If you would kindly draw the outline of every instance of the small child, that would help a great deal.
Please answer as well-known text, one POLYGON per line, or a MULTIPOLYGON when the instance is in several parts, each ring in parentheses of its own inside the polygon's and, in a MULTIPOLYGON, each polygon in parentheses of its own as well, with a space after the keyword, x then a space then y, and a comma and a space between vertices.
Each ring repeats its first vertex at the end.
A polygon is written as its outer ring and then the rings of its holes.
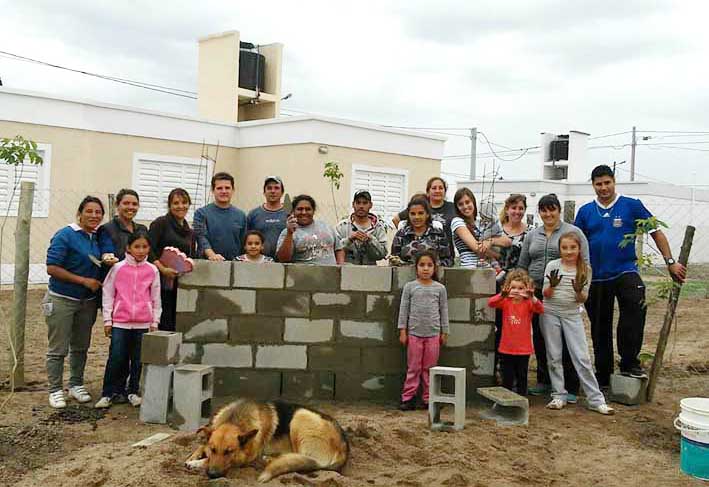
POLYGON ((421 379, 423 379, 423 407, 428 409, 429 391, 429 369, 437 364, 440 346, 446 344, 449 332, 447 292, 445 287, 437 281, 438 265, 436 255, 431 251, 423 251, 415 255, 416 280, 407 283, 404 287, 401 300, 398 324, 400 343, 407 348, 407 373, 402 393, 400 410, 407 411, 416 409, 415 398, 421 379))
POLYGON ((527 395, 527 378, 529 359, 534 352, 532 337, 532 319, 533 313, 544 314, 544 304, 534 296, 534 282, 523 269, 515 269, 507 273, 501 292, 488 300, 488 306, 502 310, 502 328, 500 342, 498 348, 503 387, 514 391, 523 396, 527 395))
POLYGON ((150 253, 150 242, 147 232, 140 230, 130 236, 126 249, 125 259, 112 267, 103 284, 103 316, 105 336, 111 338, 109 354, 105 370, 102 395, 94 408, 109 408, 114 401, 127 398, 131 405, 138 407, 142 401, 139 392, 141 369, 140 359, 142 338, 144 333, 157 330, 161 314, 160 283, 159 270, 146 259, 150 253), (128 387, 126 391, 126 379, 128 379, 128 387))
POLYGON ((547 408, 554 409, 562 409, 566 404, 567 391, 565 390, 562 360, 562 340, 565 340, 571 359, 585 393, 590 410, 606 415, 614 414, 614 409, 608 406, 600 389, 592 368, 581 313, 582 305, 588 297, 588 290, 591 279, 591 269, 584 261, 580 254, 581 245, 580 236, 572 231, 562 235, 559 240, 559 251, 561 258, 549 262, 545 268, 544 294, 546 311, 541 320, 541 330, 546 344, 548 365, 552 388, 552 400, 548 403, 547 408))
POLYGON ((251 230, 246 233, 244 246, 246 253, 236 257, 237 261, 257 263, 273 262, 273 258, 262 254, 264 247, 264 236, 259 230, 251 230))

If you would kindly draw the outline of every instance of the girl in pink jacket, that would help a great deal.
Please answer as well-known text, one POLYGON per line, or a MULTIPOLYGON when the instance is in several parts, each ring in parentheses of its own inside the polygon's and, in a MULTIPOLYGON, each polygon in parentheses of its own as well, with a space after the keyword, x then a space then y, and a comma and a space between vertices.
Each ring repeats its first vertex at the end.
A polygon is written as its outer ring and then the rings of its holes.
POLYGON ((139 384, 141 372, 141 364, 140 360, 142 337, 145 332, 157 330, 161 314, 160 283, 159 272, 156 266, 147 260, 150 250, 150 241, 146 232, 138 231, 129 238, 127 246, 125 259, 112 267, 103 283, 103 319, 105 336, 111 339, 109 354, 105 370, 102 397, 95 405, 96 408, 109 408, 113 402, 125 402, 126 398, 135 407, 139 406, 142 400, 139 394, 139 384))

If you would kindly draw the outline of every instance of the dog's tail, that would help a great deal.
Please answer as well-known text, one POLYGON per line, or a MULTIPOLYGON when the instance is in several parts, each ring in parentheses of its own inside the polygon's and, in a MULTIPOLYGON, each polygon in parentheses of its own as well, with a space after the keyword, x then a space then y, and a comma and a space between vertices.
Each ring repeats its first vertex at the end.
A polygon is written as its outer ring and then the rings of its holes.
POLYGON ((327 469, 329 465, 322 465, 314 458, 298 453, 285 453, 274 458, 266 467, 258 479, 261 482, 265 482, 279 475, 290 472, 308 472, 321 469, 327 469))

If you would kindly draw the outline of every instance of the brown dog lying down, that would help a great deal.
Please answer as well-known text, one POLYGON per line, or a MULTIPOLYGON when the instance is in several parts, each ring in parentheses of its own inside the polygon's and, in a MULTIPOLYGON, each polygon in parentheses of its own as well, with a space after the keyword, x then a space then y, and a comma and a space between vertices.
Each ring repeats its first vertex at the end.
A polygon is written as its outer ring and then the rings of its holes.
POLYGON ((279 475, 291 472, 305 472, 317 470, 329 470, 340 471, 347 462, 349 451, 347 439, 342 429, 335 419, 316 411, 299 405, 278 401, 264 403, 241 399, 224 406, 212 418, 209 424, 197 431, 206 440, 187 460, 186 465, 191 468, 205 468, 209 478, 223 477, 231 467, 244 466, 261 460, 264 455, 277 455, 269 462, 258 478, 263 483, 279 475))

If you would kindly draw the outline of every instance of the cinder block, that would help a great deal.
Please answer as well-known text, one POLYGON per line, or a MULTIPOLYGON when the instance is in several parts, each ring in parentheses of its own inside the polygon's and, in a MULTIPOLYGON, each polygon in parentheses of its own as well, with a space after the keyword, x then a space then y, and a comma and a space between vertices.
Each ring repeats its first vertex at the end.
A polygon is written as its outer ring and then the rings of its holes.
POLYGON ((223 315, 248 314, 253 314, 256 310, 256 291, 244 289, 231 289, 227 290, 204 290, 199 305, 200 314, 225 316, 223 315))
POLYGON ((379 321, 362 321, 340 320, 340 337, 339 341, 346 342, 358 342, 363 341, 384 343, 386 339, 386 329, 393 326, 392 324, 379 321))
POLYGON ((301 291, 335 291, 339 290, 340 274, 340 266, 289 264, 286 268, 285 288, 301 291))
POLYGON ((326 342, 332 340, 333 336, 333 320, 327 319, 310 320, 306 318, 286 318, 285 323, 284 342, 301 342, 305 343, 326 342))
POLYGON ((160 331, 145 333, 142 338, 141 353, 141 364, 165 365, 178 363, 179 357, 179 348, 182 341, 182 334, 178 332, 160 331))
POLYGON ((398 347, 368 347, 362 348, 362 364, 364 372, 379 373, 402 373, 406 371, 407 363, 406 349, 400 346, 398 347))
POLYGON ((194 342, 225 342, 228 338, 228 323, 226 318, 219 318, 215 319, 207 319, 195 324, 186 331, 185 331, 183 336, 185 341, 194 342))
POLYGON ((179 429, 185 431, 193 431, 208 423, 211 413, 211 401, 214 396, 214 368, 210 366, 193 364, 177 366, 174 372, 174 408, 172 420, 179 429))
POLYGON ((493 376, 494 372, 494 351, 486 352, 472 351, 473 359, 473 363, 472 374, 479 376, 493 376))
POLYGON ((246 369, 217 368, 215 372, 215 396, 219 397, 230 396, 235 396, 263 400, 272 400, 280 396, 281 390, 281 371, 274 371, 246 369))
POLYGON ((218 367, 227 367, 238 368, 249 367, 253 366, 252 349, 251 345, 234 345, 219 343, 212 343, 203 345, 203 350, 202 363, 218 367))
POLYGON ((201 343, 182 343, 180 347, 179 354, 179 364, 200 364, 202 361, 202 357, 204 353, 203 347, 201 343))
POLYGON ((365 266, 350 265, 342 267, 341 288, 344 291, 388 292, 391 290, 392 276, 392 272, 390 267, 382 266, 365 266))
POLYGON ((197 289, 190 289, 178 288, 176 307, 176 312, 192 312, 196 311, 197 300, 199 292, 197 289))
POLYGON ((611 401, 627 405, 637 405, 646 402, 648 379, 643 379, 635 378, 618 374, 612 374, 610 378, 610 394, 609 399, 611 401))
MULTIPOLYGON (((257 311, 258 315, 308 317, 310 312, 310 296, 307 292, 262 290, 257 292, 257 311)), ((302 265, 302 267, 312 267, 310 266, 302 265)))
POLYGON ((278 263, 258 264, 243 262, 234 262, 234 287, 245 288, 272 289, 282 289, 284 285, 285 268, 283 264, 278 263))
POLYGON ((382 401, 390 401, 397 400, 400 396, 403 384, 404 374, 370 374, 357 372, 345 373, 335 373, 335 399, 340 400, 359 400, 382 401))
POLYGON ((280 317, 271 317, 256 315, 250 316, 238 316, 230 318, 229 327, 229 343, 282 343, 284 323, 284 318, 280 317))
POLYGON ((179 286, 219 287, 230 288, 231 280, 232 262, 215 262, 199 259, 195 259, 192 272, 185 274, 179 278, 179 286))
POLYGON ((258 345, 256 351, 256 368, 289 369, 306 369, 307 365, 307 347, 304 345, 258 345))
POLYGON ((360 357, 360 348, 339 346, 338 347, 313 345, 308 347, 308 356, 309 354, 308 367, 309 370, 343 371, 359 371, 361 366, 360 357))
MULTIPOLYGON (((487 344, 492 333, 492 326, 485 324, 473 324, 466 322, 449 322, 450 332, 447 344, 448 347, 460 347, 470 345, 474 343, 482 344, 487 344)), ((490 343, 494 348, 494 341, 490 343)))
POLYGON ((528 425, 528 419, 529 403, 527 398, 522 396, 503 387, 481 387, 476 390, 481 396, 493 402, 492 408, 481 413, 481 416, 486 419, 494 419, 500 425, 528 425))
POLYGON ((410 265, 406 265, 408 266, 392 267, 392 290, 402 291, 406 283, 416 279, 415 268, 410 265))
POLYGON ((365 295, 358 293, 313 293, 311 307, 311 317, 316 318, 363 318, 365 307, 365 295))
POLYGON ((284 371, 282 374, 282 396, 289 399, 300 400, 310 400, 314 399, 325 400, 331 400, 334 398, 335 382, 335 374, 329 371, 315 372, 296 372, 284 371))
POLYGON ((471 320, 475 322, 484 322, 495 323, 495 309, 487 306, 488 298, 479 298, 474 300, 473 299, 474 306, 472 310, 471 316, 471 320))
POLYGON ((448 298, 448 305, 449 321, 463 321, 467 322, 470 318, 470 299, 466 298, 448 298))
POLYGON ((371 319, 393 321, 397 315, 399 301, 392 295, 379 295, 372 294, 367 295, 366 308, 366 317, 371 319))
POLYGON ((142 422, 163 424, 167 423, 168 415, 170 411, 171 407, 173 384, 174 364, 162 365, 144 364, 142 376, 142 400, 139 417, 142 422))
POLYGON ((451 428, 455 430, 463 430, 465 423, 466 391, 466 372, 465 368, 436 366, 430 369, 429 421, 430 419, 431 429, 436 430, 451 428), (452 425, 448 425, 441 422, 440 417, 440 408, 442 404, 452 404, 454 407, 454 421, 452 425), (445 393, 442 389, 442 379, 445 377, 452 377, 454 381, 454 389, 452 393, 445 393))
POLYGON ((495 292, 495 271, 492 269, 476 269, 454 268, 448 268, 445 272, 445 285, 449 296, 468 296, 472 295, 483 296, 493 295, 495 292))

